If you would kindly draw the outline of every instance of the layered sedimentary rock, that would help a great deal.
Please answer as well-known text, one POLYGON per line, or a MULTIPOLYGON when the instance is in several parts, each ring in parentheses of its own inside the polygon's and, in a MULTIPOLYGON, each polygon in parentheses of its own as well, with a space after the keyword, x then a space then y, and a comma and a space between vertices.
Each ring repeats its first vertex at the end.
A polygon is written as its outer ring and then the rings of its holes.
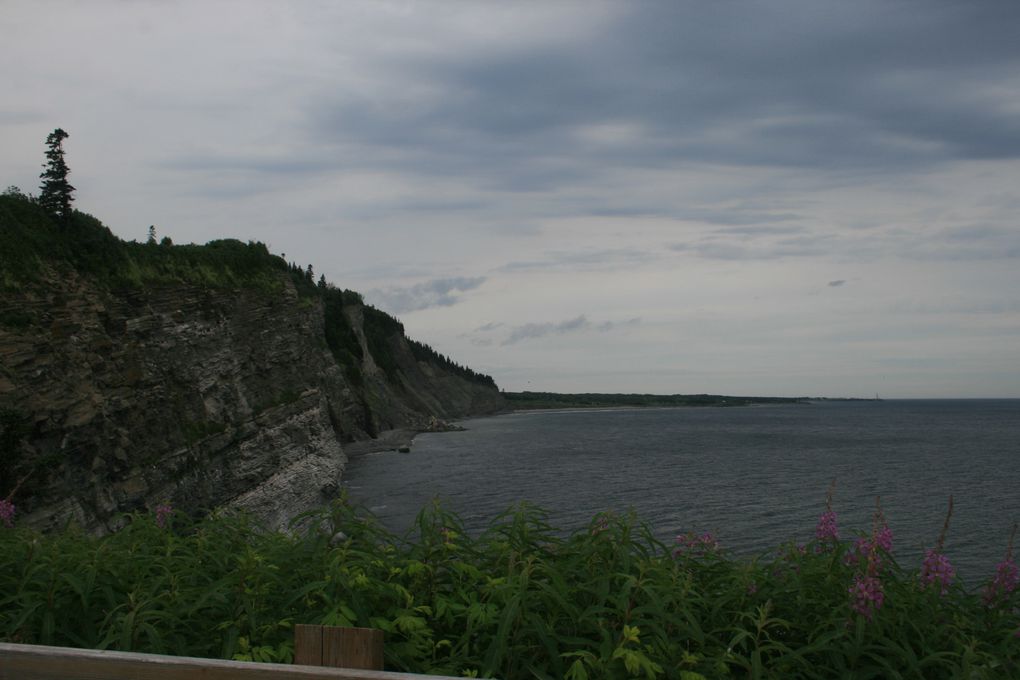
POLYGON ((335 494, 346 462, 342 444, 393 427, 425 428, 431 420, 497 411, 504 405, 499 392, 415 359, 401 332, 385 339, 400 370, 386 374, 376 366, 364 334, 361 308, 355 304, 343 310, 362 347, 359 385, 353 386, 323 339, 323 307, 319 298, 299 298, 289 278, 281 274, 279 292, 251 289, 219 289, 181 284, 146 286, 120 291, 99 285, 88 277, 52 269, 38 282, 4 294, 0 302, 0 405, 8 431, 4 469, 22 520, 44 529, 74 520, 88 531, 106 532, 120 525, 122 513, 164 504, 199 514, 221 506, 244 508, 277 527, 296 514, 326 501, 335 494))

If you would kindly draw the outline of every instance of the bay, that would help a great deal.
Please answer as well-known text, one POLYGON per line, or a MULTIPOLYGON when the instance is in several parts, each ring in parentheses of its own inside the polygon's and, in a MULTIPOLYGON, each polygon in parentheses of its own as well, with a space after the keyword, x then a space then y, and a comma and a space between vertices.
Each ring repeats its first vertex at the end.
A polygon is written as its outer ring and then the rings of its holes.
POLYGON ((844 539, 869 529, 877 495, 895 537, 894 553, 902 566, 913 567, 937 540, 951 493, 956 502, 944 549, 966 583, 976 584, 988 577, 1004 554, 1012 524, 1020 518, 1020 400, 888 400, 872 402, 813 402, 809 404, 723 408, 612 409, 522 412, 464 421, 467 431, 418 435, 411 453, 381 452, 351 459, 344 480, 351 498, 371 509, 386 526, 399 533, 409 529, 417 513, 435 497, 460 516, 469 531, 479 531, 511 505, 525 500, 547 510, 551 524, 566 531, 584 527, 599 511, 636 512, 664 542, 685 531, 712 531, 732 554, 751 557, 789 541, 802 544, 811 539, 831 479, 837 479, 834 504, 844 539))

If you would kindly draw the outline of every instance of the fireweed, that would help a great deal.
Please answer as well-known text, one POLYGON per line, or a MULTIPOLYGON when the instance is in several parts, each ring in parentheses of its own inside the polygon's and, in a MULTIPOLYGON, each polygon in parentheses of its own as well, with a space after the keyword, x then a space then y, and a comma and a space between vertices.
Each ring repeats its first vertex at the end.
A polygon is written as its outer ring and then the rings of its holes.
MULTIPOLYGON (((286 532, 264 530, 244 515, 220 515, 197 521, 179 512, 160 529, 154 511, 125 518, 124 528, 100 539, 73 527, 42 535, 23 525, 0 531, 0 641, 289 663, 293 653, 293 624, 300 623, 381 628, 386 634, 386 669, 393 671, 517 679, 708 678, 1020 678, 1020 650, 1012 607, 985 607, 980 595, 955 586, 947 597, 931 597, 917 586, 918 570, 903 570, 884 549, 880 571, 869 573, 866 559, 851 568, 842 559, 853 544, 832 544, 823 552, 794 545, 744 560, 714 549, 716 538, 692 533, 682 541, 695 552, 681 558, 633 515, 607 517, 570 533, 551 527, 540 510, 525 505, 492 521, 481 533, 465 532, 459 518, 437 506, 426 508, 406 535, 393 535, 360 508, 338 501, 322 511, 305 515, 286 532)), ((878 545, 881 534, 872 527, 872 543, 878 545)))
POLYGON ((816 528, 816 539, 822 543, 829 542, 836 543, 839 539, 839 534, 837 522, 837 516, 835 512, 831 510, 827 510, 819 518, 816 528))
POLYGON ((922 587, 937 586, 941 595, 946 594, 955 576, 955 570, 948 558, 942 551, 953 510, 953 496, 950 494, 947 514, 935 548, 927 550, 923 561, 920 576, 922 587))
POLYGON ((1014 522, 1004 559, 996 565, 995 577, 987 584, 983 598, 986 605, 991 606, 1007 601, 1020 582, 1020 573, 1013 559, 1013 543, 1017 530, 1017 524, 1014 522))
POLYGON ((8 499, 0 499, 0 523, 9 528, 13 527, 16 506, 8 499))
POLYGON ((676 536, 675 541, 678 547, 673 550, 673 557, 703 557, 709 554, 718 552, 720 548, 718 541, 712 533, 707 531, 699 534, 692 531, 676 536))
POLYGON ((873 518, 872 533, 868 536, 863 536, 856 539, 853 549, 847 552, 844 558, 845 562, 848 566, 856 566, 860 563, 875 562, 874 568, 880 569, 882 561, 882 552, 888 554, 892 552, 893 540, 893 534, 887 523, 882 510, 880 498, 876 498, 876 508, 873 518))
POLYGON ((168 520, 172 517, 173 509, 169 504, 160 504, 155 510, 155 522, 159 528, 166 528, 168 520))
POLYGON ((832 508, 832 502, 836 481, 835 477, 830 484, 826 498, 826 509, 819 518, 816 528, 815 537, 818 542, 818 549, 823 550, 832 549, 839 541, 839 533, 837 523, 837 517, 835 512, 832 508))
POLYGON ((866 619, 870 621, 874 615, 882 606, 884 602, 884 592, 881 580, 876 576, 865 574, 857 574, 849 591, 851 595, 851 608, 866 619))
POLYGON ((876 510, 873 517, 872 535, 867 538, 862 537, 857 540, 852 552, 848 552, 845 560, 848 566, 857 565, 862 569, 855 575, 853 583, 849 589, 852 610, 869 621, 883 606, 885 599, 884 588, 879 573, 883 566, 881 550, 888 554, 892 548, 892 534, 885 520, 881 507, 880 499, 876 497, 876 510))

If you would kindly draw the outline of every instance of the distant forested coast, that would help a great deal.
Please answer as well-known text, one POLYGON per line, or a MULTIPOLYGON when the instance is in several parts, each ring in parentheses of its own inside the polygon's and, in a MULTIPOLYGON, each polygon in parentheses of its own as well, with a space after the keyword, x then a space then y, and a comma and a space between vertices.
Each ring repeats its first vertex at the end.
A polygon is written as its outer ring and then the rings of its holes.
POLYGON ((619 394, 596 393, 563 394, 559 393, 523 391, 502 393, 512 410, 576 408, 641 407, 726 407, 771 404, 805 404, 812 400, 806 397, 755 397, 697 394, 693 395, 619 394))

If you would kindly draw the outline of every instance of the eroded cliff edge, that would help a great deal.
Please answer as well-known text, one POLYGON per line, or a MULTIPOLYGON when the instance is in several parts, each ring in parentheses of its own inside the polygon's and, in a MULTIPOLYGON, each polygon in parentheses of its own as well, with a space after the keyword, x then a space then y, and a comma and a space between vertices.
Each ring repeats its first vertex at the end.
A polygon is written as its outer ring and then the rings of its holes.
MULTIPOLYGON (((434 361, 430 349, 407 339, 399 322, 364 304, 355 293, 316 289, 258 244, 221 243, 214 259, 204 252, 178 251, 178 247, 119 243, 94 220, 81 220, 77 228, 102 244, 74 244, 75 251, 29 252, 36 260, 25 266, 25 251, 7 241, 2 262, 20 262, 5 269, 0 310, 0 497, 13 493, 23 521, 45 529, 73 520, 90 532, 116 529, 122 513, 166 504, 198 514, 223 506, 246 508, 274 527, 334 497, 347 459, 342 445, 393 428, 424 429, 434 420, 499 411, 505 405, 495 386, 448 362, 434 361), (239 274, 228 268, 238 257, 259 260, 261 268, 239 274), (89 249, 104 255, 102 266, 89 265, 89 249), (229 276, 208 271, 224 265, 229 276), (112 275, 126 267, 130 276, 112 275)), ((25 228, 46 228, 28 205, 0 205, 2 239, 25 237, 25 228)))

